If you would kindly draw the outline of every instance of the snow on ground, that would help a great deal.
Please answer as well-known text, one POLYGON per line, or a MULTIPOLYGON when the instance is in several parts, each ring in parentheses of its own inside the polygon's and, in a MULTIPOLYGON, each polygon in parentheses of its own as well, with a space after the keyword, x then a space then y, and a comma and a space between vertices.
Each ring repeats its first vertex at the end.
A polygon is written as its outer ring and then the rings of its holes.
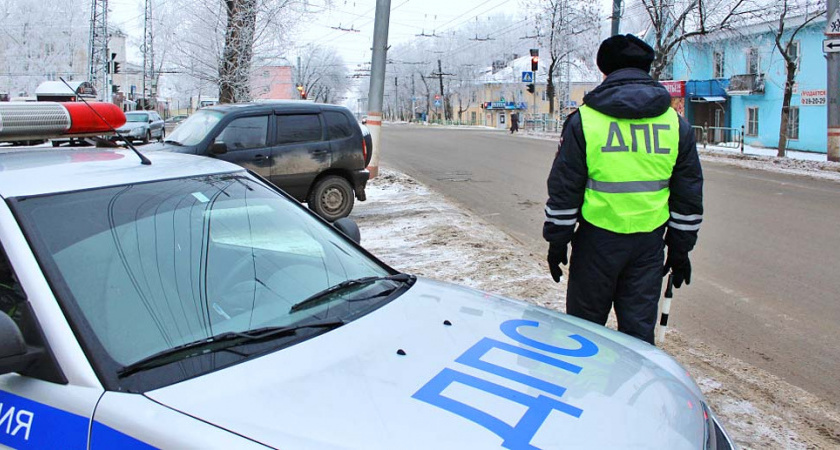
MULTIPOLYGON (((380 176, 370 182, 367 189, 368 201, 357 204, 352 216, 361 226, 363 246, 396 269, 435 279, 452 282, 528 301, 541 306, 563 311, 565 286, 553 283, 544 264, 544 255, 530 253, 515 239, 490 225, 486 221, 399 172, 382 168, 380 176)), ((671 328, 663 348, 683 364, 696 380, 725 427, 743 449, 819 449, 840 448, 840 409, 755 367, 751 366, 701 342, 692 340, 671 328)), ((613 320, 607 325, 616 328, 613 320)))

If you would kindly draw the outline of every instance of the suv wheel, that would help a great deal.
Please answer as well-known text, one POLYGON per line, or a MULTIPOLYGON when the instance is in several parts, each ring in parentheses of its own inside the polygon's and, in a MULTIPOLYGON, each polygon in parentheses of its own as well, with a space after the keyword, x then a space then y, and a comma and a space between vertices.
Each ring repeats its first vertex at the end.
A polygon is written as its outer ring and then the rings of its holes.
POLYGON ((308 201, 309 208, 326 220, 332 222, 340 218, 345 217, 350 214, 354 204, 354 194, 351 184, 344 178, 339 176, 331 175, 323 178, 317 181, 310 194, 308 201))

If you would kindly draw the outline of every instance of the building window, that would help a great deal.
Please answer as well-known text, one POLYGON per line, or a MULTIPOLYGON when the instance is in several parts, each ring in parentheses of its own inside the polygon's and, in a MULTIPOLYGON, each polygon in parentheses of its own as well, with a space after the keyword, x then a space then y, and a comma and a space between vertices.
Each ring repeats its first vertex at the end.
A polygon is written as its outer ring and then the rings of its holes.
POLYGON ((758 136, 759 122, 758 107, 747 107, 747 129, 746 134, 749 136, 758 136))
POLYGON ((714 52, 714 71, 713 78, 724 78, 725 74, 724 65, 725 59, 724 50, 714 52))
POLYGON ((474 111, 472 111, 471 114, 471 125, 476 125, 477 119, 477 113, 474 111))
POLYGON ((799 139, 799 106, 790 106, 789 109, 789 114, 787 131, 787 135, 788 139, 795 140, 799 139))
POLYGON ((760 70, 760 60, 759 51, 757 47, 753 47, 748 49, 747 60, 747 73, 752 74, 758 74, 760 70))

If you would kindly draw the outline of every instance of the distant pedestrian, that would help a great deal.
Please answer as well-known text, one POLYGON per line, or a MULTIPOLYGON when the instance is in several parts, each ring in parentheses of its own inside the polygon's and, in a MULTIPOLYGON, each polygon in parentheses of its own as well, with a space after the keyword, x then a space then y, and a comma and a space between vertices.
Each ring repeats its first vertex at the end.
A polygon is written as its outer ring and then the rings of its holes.
POLYGON ((670 93, 648 74, 655 55, 653 48, 630 34, 610 37, 602 43, 597 55, 598 68, 607 76, 602 84, 584 97, 584 105, 569 117, 564 125, 560 144, 547 182, 549 198, 547 202, 543 236, 549 242, 548 263, 553 279, 558 282, 563 274, 559 264, 567 264, 567 244, 571 241, 572 248, 566 307, 567 313, 603 325, 614 307, 620 331, 653 344, 658 304, 664 273, 673 272, 674 288, 691 282, 691 267, 688 255, 695 245, 703 214, 702 197, 703 176, 692 129, 670 106, 670 93), (667 245, 667 261, 663 258, 667 245))
POLYGON ((511 116, 511 125, 510 130, 511 134, 515 133, 515 132, 519 131, 519 117, 518 113, 512 113, 511 116))

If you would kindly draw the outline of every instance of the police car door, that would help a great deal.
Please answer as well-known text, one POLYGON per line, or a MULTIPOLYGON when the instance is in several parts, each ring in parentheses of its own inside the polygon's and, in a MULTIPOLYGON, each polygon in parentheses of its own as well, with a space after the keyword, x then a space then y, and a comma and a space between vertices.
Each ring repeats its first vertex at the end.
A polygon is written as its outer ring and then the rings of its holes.
MULTIPOLYGON (((5 204, 0 205, 0 310, 12 319, 21 333, 28 348, 27 355, 39 350, 41 351, 25 369, 10 369, 9 358, 0 359, 0 445, 21 449, 34 448, 87 449, 91 417, 103 390, 68 325, 20 231, 5 204)), ((2 338, 11 340, 8 334, 2 338)))

